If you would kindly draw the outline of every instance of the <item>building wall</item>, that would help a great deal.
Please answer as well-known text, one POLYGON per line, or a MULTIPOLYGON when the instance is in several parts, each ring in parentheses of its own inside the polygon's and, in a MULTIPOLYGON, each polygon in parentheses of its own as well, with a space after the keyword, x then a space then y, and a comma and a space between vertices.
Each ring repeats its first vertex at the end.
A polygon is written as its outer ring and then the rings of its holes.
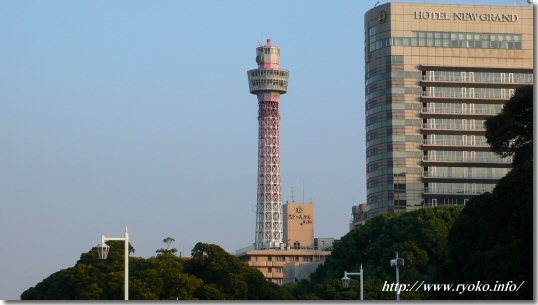
POLYGON ((282 242, 287 243, 288 247, 296 248, 298 244, 300 248, 308 248, 312 249, 314 245, 314 205, 311 203, 288 203, 283 206, 283 211, 284 219, 283 226, 284 230, 283 234, 284 238, 282 242))
POLYGON ((282 284, 286 284, 299 281, 307 278, 325 261, 317 261, 310 263, 305 263, 301 264, 296 262, 290 262, 285 264, 283 268, 284 272, 284 276, 282 284))
POLYGON ((314 239, 314 249, 317 250, 332 251, 335 240, 334 238, 319 238, 319 237, 314 239))
POLYGON ((408 211, 427 206, 450 204, 464 205, 473 195, 490 190, 509 169, 511 160, 502 160, 494 155, 484 141, 483 120, 499 112, 500 106, 507 101, 515 88, 532 82, 533 54, 533 10, 529 7, 388 3, 369 10, 365 16, 365 53, 367 181, 368 218, 387 211, 408 211))
POLYGON ((367 219, 368 211, 368 205, 365 203, 363 203, 352 207, 352 218, 349 225, 350 231, 360 225, 364 225, 367 219))
MULTIPOLYGON (((284 266, 288 263, 292 263, 301 266, 305 264, 310 264, 316 262, 322 264, 331 253, 330 251, 298 250, 251 250, 238 255, 239 258, 250 266, 257 268, 267 279, 277 284, 283 284, 283 280, 285 276, 284 266)), ((303 275, 308 269, 300 269, 303 275)))

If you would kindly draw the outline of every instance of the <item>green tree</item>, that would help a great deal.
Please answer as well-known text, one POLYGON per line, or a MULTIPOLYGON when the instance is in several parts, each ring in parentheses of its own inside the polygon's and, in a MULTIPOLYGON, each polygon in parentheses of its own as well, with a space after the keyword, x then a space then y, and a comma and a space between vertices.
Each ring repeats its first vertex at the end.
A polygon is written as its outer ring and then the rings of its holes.
POLYGON ((185 265, 185 270, 189 273, 201 278, 205 284, 194 295, 201 299, 237 300, 244 299, 266 300, 277 299, 289 299, 293 297, 283 290, 277 285, 266 280, 260 271, 249 266, 234 256, 229 254, 220 247, 213 244, 197 243, 192 251, 192 258, 185 265))
POLYGON ((175 239, 171 237, 168 237, 162 240, 167 245, 166 249, 161 248, 161 249, 156 250, 157 255, 171 255, 177 253, 177 249, 176 248, 172 248, 170 249, 171 244, 175 242, 175 239))
MULTIPOLYGON (((353 230, 341 238, 339 242, 335 243, 332 255, 308 279, 285 287, 298 299, 360 299, 358 278, 353 278, 349 289, 343 288, 340 280, 345 271, 358 271, 362 263, 365 272, 364 281, 364 287, 365 299, 395 299, 395 292, 382 292, 384 282, 392 283, 395 281, 394 268, 390 267, 389 260, 394 257, 396 250, 405 260, 405 266, 400 269, 400 281, 404 283, 424 282, 430 282, 433 276, 446 259, 447 251, 447 237, 450 227, 459 214, 460 209, 455 207, 447 208, 440 207, 405 213, 391 213, 374 217, 365 224, 353 230)), ((401 299, 418 299, 429 298, 428 293, 416 292, 402 292, 401 299)))
POLYGON ((513 97, 505 104, 501 113, 494 117, 487 119, 485 123, 486 131, 486 137, 488 142, 496 153, 504 157, 510 156, 514 156, 513 165, 519 165, 528 160, 532 160, 533 118, 533 86, 527 86, 522 88, 517 89, 513 97))
MULTIPOLYGON (((281 299, 292 298, 289 294, 278 286, 267 281, 259 271, 242 262, 238 258, 227 253, 217 245, 198 243, 193 250, 193 259, 180 258, 169 252, 148 258, 129 257, 130 271, 130 289, 129 294, 131 300, 177 300, 210 299, 215 300, 236 299, 281 299)), ((22 300, 116 300, 123 299, 123 272, 124 268, 123 241, 111 241, 108 260, 100 260, 94 247, 88 252, 83 254, 74 266, 57 272, 48 277, 34 287, 28 289, 20 295, 22 300)))
POLYGON ((448 247, 449 259, 437 275, 437 281, 442 282, 475 284, 479 281, 483 284, 495 285, 515 282, 518 286, 522 284, 518 291, 505 291, 499 292, 483 291, 463 293, 446 292, 438 296, 448 299, 533 299, 533 205, 532 110, 532 86, 519 89, 499 115, 486 121, 486 136, 494 151, 502 156, 514 156, 513 169, 499 181, 492 193, 483 194, 470 200, 450 231, 448 247))
POLYGON ((528 161, 524 165, 516 167, 501 179, 491 194, 487 193, 476 197, 470 200, 453 226, 449 235, 449 260, 437 276, 439 282, 476 284, 478 281, 489 284, 493 287, 496 283, 505 284, 512 281, 519 285, 525 281, 518 292, 483 292, 453 293, 439 294, 439 297, 450 299, 533 299, 533 279, 532 275, 533 265, 533 207, 532 203, 533 173, 532 162, 528 161))

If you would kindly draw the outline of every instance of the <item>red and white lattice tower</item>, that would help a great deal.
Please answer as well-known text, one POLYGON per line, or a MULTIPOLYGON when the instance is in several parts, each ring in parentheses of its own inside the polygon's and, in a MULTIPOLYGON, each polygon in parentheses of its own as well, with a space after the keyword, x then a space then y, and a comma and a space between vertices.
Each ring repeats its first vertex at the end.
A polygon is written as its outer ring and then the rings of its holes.
POLYGON ((282 243, 283 230, 280 164, 280 154, 279 123, 280 119, 279 108, 280 95, 287 92, 289 71, 280 69, 280 48, 271 44, 271 39, 267 39, 267 44, 256 49, 258 68, 248 71, 248 76, 250 92, 257 95, 259 107, 259 113, 258 117, 259 127, 258 158, 258 174, 257 197, 256 222, 255 249, 262 249, 279 248, 282 243))

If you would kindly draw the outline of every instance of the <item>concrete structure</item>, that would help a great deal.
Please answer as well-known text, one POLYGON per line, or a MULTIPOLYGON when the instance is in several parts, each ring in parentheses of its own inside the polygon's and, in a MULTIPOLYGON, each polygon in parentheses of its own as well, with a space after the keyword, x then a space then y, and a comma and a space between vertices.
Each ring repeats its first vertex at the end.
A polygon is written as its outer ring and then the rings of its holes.
POLYGON ((287 92, 289 71, 280 69, 280 48, 271 44, 271 39, 267 39, 267 44, 256 48, 256 61, 259 68, 247 71, 250 92, 257 95, 259 110, 258 120, 259 124, 258 169, 255 245, 256 249, 281 248, 282 240, 282 201, 280 167, 280 153, 279 124, 280 118, 279 109, 280 95, 287 92))
POLYGON ((282 283, 283 285, 286 284, 299 281, 303 279, 307 279, 318 267, 324 263, 326 257, 323 257, 323 260, 315 261, 309 263, 305 263, 293 262, 285 263, 283 267, 284 273, 284 277, 282 283))
POLYGON ((286 203, 283 207, 283 213, 284 217, 283 226, 283 241, 289 248, 300 249, 300 248, 311 249, 314 247, 314 205, 311 203, 286 203))
POLYGON ((302 279, 306 277, 315 270, 319 265, 324 263, 327 256, 331 255, 332 245, 335 238, 314 238, 314 205, 311 203, 286 203, 283 207, 284 222, 283 220, 284 228, 283 232, 284 242, 280 244, 280 249, 256 249, 255 244, 246 247, 236 251, 236 255, 243 261, 256 268, 261 271, 267 279, 280 285, 302 279), (316 246, 321 244, 321 248, 316 246))
POLYGON ((325 261, 326 257, 330 256, 331 252, 329 251, 301 250, 278 250, 270 249, 268 250, 249 250, 236 254, 239 258, 250 266, 254 267, 261 271, 266 278, 279 285, 284 284, 285 273, 284 268, 286 264, 291 264, 292 268, 288 265, 287 270, 293 270, 293 273, 289 274, 288 277, 303 276, 310 274, 307 271, 313 272, 317 266, 325 261), (309 267, 304 267, 311 264, 315 264, 309 267), (297 273, 295 273, 295 268, 297 268, 297 273))
POLYGON ((333 249, 333 245, 335 241, 335 239, 333 238, 315 238, 314 241, 314 249, 317 250, 328 251, 332 251, 333 249))
POLYGON ((352 218, 349 225, 349 229, 350 231, 360 225, 364 225, 367 219, 368 213, 368 205, 365 203, 363 203, 352 207, 352 218))
POLYGON ((464 205, 472 196, 492 190, 498 180, 510 170, 511 158, 502 159, 492 152, 485 139, 484 120, 497 114, 516 88, 533 83, 533 9, 529 7, 392 3, 388 3, 373 8, 365 14, 365 53, 367 181, 368 218, 387 211, 406 211, 441 205, 464 205))

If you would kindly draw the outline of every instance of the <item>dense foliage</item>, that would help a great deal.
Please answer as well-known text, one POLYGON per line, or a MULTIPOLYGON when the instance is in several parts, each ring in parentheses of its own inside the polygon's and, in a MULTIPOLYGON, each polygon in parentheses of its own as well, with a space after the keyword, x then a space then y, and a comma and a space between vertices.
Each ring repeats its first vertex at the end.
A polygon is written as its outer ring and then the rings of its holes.
POLYGON ((517 89, 515 94, 505 106, 500 114, 486 121, 486 136, 494 151, 502 156, 514 156, 513 169, 501 179, 491 194, 487 193, 473 198, 463 211, 451 230, 449 237, 449 259, 443 271, 437 276, 439 281, 467 283, 486 283, 491 285, 500 284, 507 286, 521 286, 518 291, 502 291, 498 292, 484 291, 460 294, 456 293, 447 293, 441 297, 452 299, 533 299, 533 293, 533 132, 533 86, 517 89))
POLYGON ((505 105, 501 113, 494 117, 488 119, 485 124, 487 141, 491 146, 493 151, 504 157, 509 156, 514 156, 513 164, 516 166, 522 164, 528 160, 532 160, 533 142, 533 86, 527 86, 522 88, 517 89, 514 95, 505 105))
POLYGON ((487 193, 473 198, 466 206, 454 224, 449 235, 449 259, 446 265, 437 276, 436 282, 476 284, 476 283, 489 284, 493 288, 495 284, 515 283, 518 287, 524 280, 525 282, 517 292, 503 291, 499 292, 477 291, 462 293, 437 294, 439 298, 454 299, 532 299, 533 279, 533 207, 532 203, 533 173, 532 162, 528 160, 525 164, 516 167, 500 180, 492 193, 487 193))
MULTIPOLYGON (((268 282, 259 271, 239 261, 237 257, 229 254, 217 245, 198 243, 193 250, 191 259, 181 258, 174 255, 172 249, 161 249, 157 250, 158 255, 147 259, 136 257, 130 257, 130 268, 129 291, 131 300, 140 300, 211 299, 215 300, 236 299, 288 299, 292 297, 275 284, 268 282)), ((123 273, 124 263, 122 242, 108 242, 111 248, 108 260, 99 260, 96 247, 83 254, 75 266, 56 272, 35 286, 25 291, 20 298, 24 300, 107 300, 123 299, 123 273)))
MULTIPOLYGON (((445 262, 447 253, 447 236, 450 228, 460 212, 459 208, 440 208, 424 209, 408 213, 386 214, 374 217, 364 225, 348 233, 335 245, 331 257, 311 275, 310 280, 306 280, 286 286, 299 299, 359 299, 359 281, 355 277, 351 282, 350 288, 346 289, 342 287, 341 279, 345 271, 351 271, 358 272, 362 263, 364 270, 364 289, 365 299, 395 299, 395 292, 383 292, 382 288, 385 282, 391 283, 395 282, 395 269, 388 264, 398 250, 400 256, 405 258, 405 265, 400 271, 400 282, 405 283, 413 283, 417 281, 431 282, 433 276, 441 265, 445 262)), ((428 298, 423 293, 413 292, 402 292, 401 299, 413 299, 428 298)))

